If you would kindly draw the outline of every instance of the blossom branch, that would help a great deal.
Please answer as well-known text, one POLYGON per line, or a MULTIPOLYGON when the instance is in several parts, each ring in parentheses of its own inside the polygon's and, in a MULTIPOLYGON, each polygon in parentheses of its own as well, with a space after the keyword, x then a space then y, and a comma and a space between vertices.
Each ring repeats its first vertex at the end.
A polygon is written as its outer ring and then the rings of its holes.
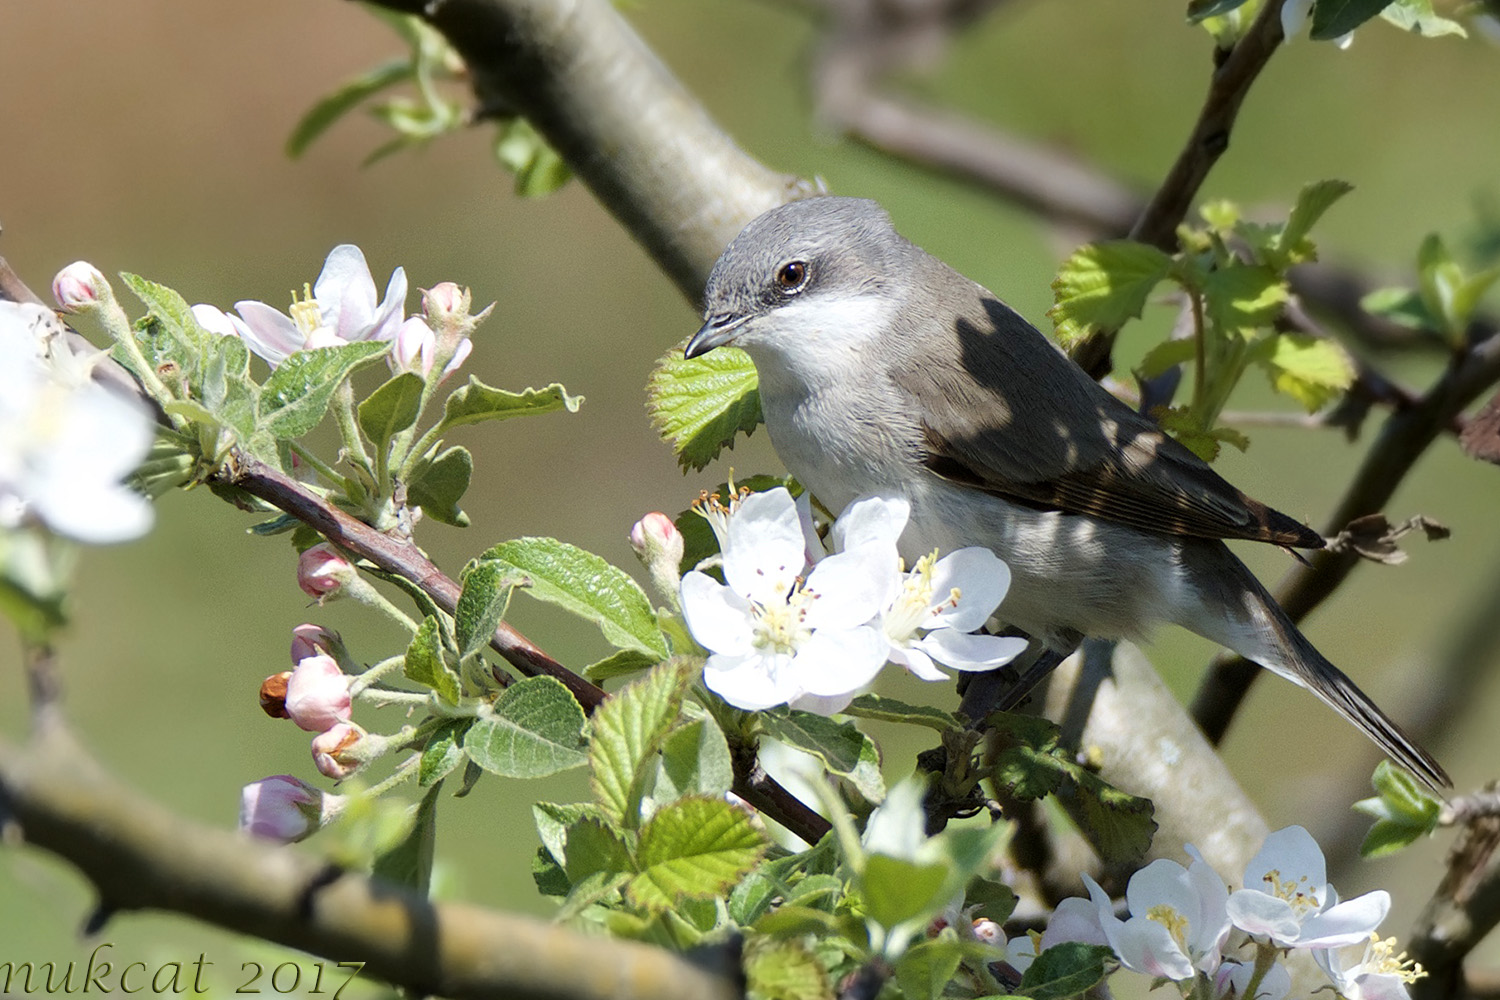
POLYGON ((405 888, 346 871, 298 850, 269 846, 171 814, 107 776, 58 722, 39 726, 25 749, 0 743, 0 826, 71 863, 93 884, 99 896, 95 924, 117 911, 162 909, 338 961, 363 962, 361 974, 379 977, 416 995, 473 998, 503 996, 531 1000, 731 1000, 740 997, 737 957, 725 950, 719 969, 707 969, 667 950, 623 940, 581 935, 554 924, 459 903, 434 903, 405 888))
POLYGON ((1447 872, 1415 924, 1408 943, 1409 953, 1428 973, 1411 986, 1412 1000, 1429 1000, 1466 995, 1463 960, 1484 937, 1500 923, 1500 864, 1496 861, 1495 850, 1500 844, 1500 804, 1493 786, 1444 809, 1444 819, 1456 818, 1461 811, 1471 814, 1463 822, 1463 832, 1449 853, 1447 872))

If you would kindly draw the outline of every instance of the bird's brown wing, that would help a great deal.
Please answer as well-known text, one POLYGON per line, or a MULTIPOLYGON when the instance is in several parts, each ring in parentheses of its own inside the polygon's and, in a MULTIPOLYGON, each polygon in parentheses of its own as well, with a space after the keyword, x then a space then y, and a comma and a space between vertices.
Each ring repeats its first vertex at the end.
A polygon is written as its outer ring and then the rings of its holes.
POLYGON ((1321 548, 1324 539, 1305 525, 1253 499, 1227 482, 1193 453, 1096 384, 1021 317, 977 286, 971 286, 972 308, 963 309, 948 338, 926 338, 892 377, 913 396, 923 415, 923 461, 934 474, 1027 507, 1093 516, 1159 534, 1257 540, 1290 547, 1321 548), (955 364, 934 363, 933 351, 955 351, 955 364))

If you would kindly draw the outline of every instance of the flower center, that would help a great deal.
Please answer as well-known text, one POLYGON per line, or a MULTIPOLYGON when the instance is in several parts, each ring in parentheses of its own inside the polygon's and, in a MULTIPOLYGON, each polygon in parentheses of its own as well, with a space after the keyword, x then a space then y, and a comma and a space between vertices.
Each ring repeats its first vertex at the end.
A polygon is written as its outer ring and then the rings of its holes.
POLYGON ((1299 918, 1310 911, 1316 911, 1321 905, 1318 895, 1308 887, 1309 879, 1305 874, 1293 879, 1283 880, 1279 869, 1272 869, 1263 876, 1263 881, 1267 884, 1269 893, 1287 902, 1299 918))
POLYGON ((920 628, 929 627, 930 620, 946 608, 955 606, 962 596, 959 589, 953 587, 941 601, 934 603, 934 568, 939 552, 935 549, 927 555, 918 560, 915 566, 904 578, 901 590, 883 620, 888 639, 899 644, 907 644, 920 628))
POLYGON ((1187 934, 1189 927, 1189 920, 1173 907, 1166 904, 1160 904, 1150 908, 1146 914, 1147 918, 1164 926, 1183 953, 1188 954, 1187 934))
POLYGON ((1393 937, 1382 940, 1372 931, 1364 960, 1361 964, 1364 974, 1382 974, 1395 976, 1405 983, 1410 984, 1429 974, 1419 964, 1409 959, 1405 952, 1396 953, 1397 940, 1393 937))
POLYGON ((306 337, 311 337, 321 326, 321 311, 309 285, 304 284, 303 299, 298 300, 296 291, 292 293, 292 303, 288 311, 299 331, 306 337))
POLYGON ((785 603, 764 605, 754 604, 752 612, 755 622, 753 644, 758 649, 783 654, 794 654, 799 646, 811 636, 812 630, 806 626, 805 619, 811 602, 817 595, 804 589, 800 580, 789 590, 785 603))

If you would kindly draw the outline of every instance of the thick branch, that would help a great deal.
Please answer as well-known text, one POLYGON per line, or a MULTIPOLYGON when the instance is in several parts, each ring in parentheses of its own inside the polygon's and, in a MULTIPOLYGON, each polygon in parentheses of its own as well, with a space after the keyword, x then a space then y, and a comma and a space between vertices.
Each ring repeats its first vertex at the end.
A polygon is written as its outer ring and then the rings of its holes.
POLYGON ((364 963, 361 975, 378 977, 420 996, 530 1000, 732 1000, 742 996, 732 955, 714 972, 663 949, 575 932, 553 924, 457 903, 436 904, 403 888, 340 870, 294 849, 268 846, 173 815, 106 776, 59 724, 42 727, 24 751, 0 743, 0 820, 18 826, 26 841, 68 861, 97 887, 100 912, 153 909, 177 913, 339 961, 364 963))
POLYGON ((380 0, 382 6, 423 16, 447 37, 468 63, 482 108, 489 113, 522 113, 587 184, 598 199, 645 248, 690 301, 698 302, 711 266, 731 238, 755 215, 813 189, 799 178, 773 172, 742 152, 643 42, 608 0, 380 0))

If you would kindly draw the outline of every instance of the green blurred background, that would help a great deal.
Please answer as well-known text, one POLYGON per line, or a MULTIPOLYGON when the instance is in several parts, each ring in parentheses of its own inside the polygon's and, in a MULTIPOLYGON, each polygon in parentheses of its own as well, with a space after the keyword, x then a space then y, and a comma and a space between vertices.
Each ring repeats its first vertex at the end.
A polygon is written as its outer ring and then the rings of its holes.
MULTIPOLYGON (((778 468, 761 433, 705 473, 684 477, 645 420, 642 386, 654 359, 697 326, 693 310, 578 183, 543 201, 519 201, 490 156, 488 126, 361 170, 357 164, 387 136, 366 118, 343 121, 299 163, 281 153, 291 126, 318 95, 400 50, 389 31, 353 4, 279 0, 244 5, 72 0, 66 4, 8 4, 0 15, 0 103, 8 129, 0 150, 0 253, 43 295, 57 268, 83 257, 109 274, 129 269, 225 308, 246 297, 284 306, 337 242, 359 243, 381 284, 401 264, 415 288, 454 279, 497 308, 479 332, 468 371, 507 389, 558 381, 588 398, 581 412, 469 429, 454 436, 476 454, 468 530, 426 525, 420 540, 451 574, 484 545, 522 534, 556 535, 634 569, 624 534, 642 512, 678 509, 734 466, 741 474, 778 468)), ((245 535, 250 519, 204 492, 163 498, 156 530, 141 542, 86 553, 63 655, 69 714, 84 739, 115 773, 184 815, 232 828, 242 784, 281 771, 315 779, 304 733, 261 715, 254 694, 263 676, 285 668, 291 626, 310 619, 341 630, 356 655, 372 661, 405 640, 355 605, 310 609, 294 582, 291 546, 245 535)), ((1500 51, 1477 41, 1409 39, 1379 22, 1361 30, 1347 53, 1301 40, 1279 52, 1245 107, 1232 146, 1204 193, 1239 200, 1274 218, 1304 182, 1338 176, 1357 185, 1317 231, 1326 255, 1404 282, 1421 237, 1436 228, 1456 244, 1475 232, 1476 206, 1500 204, 1500 137, 1491 96, 1500 91, 1500 51)), ((640 0, 625 14, 746 149, 777 169, 824 178, 833 192, 880 198, 904 232, 1045 325, 1050 279, 1068 244, 1005 203, 843 142, 811 118, 805 76, 815 32, 790 6, 734 0, 640 0)), ((1183 22, 1180 3, 1033 2, 983 22, 912 87, 938 101, 1075 152, 1145 186, 1160 178, 1191 122, 1210 66, 1207 36, 1183 22)), ((1397 569, 1365 567, 1308 626, 1314 641, 1400 719, 1402 700, 1477 599, 1497 586, 1496 468, 1467 461, 1450 439, 1435 446, 1390 506, 1393 518, 1421 511, 1452 526, 1453 543, 1411 545, 1411 561, 1397 569)), ((1320 765, 1376 756, 1359 735, 1285 682, 1259 684, 1226 743, 1229 761, 1275 826, 1327 822, 1365 790, 1318 784, 1320 765)), ((585 792, 579 775, 533 785, 486 779, 473 797, 444 804, 438 851, 440 892, 511 909, 547 913, 529 878, 534 799, 573 800, 585 792)), ((1248 454, 1227 453, 1220 469, 1255 496, 1319 525, 1363 453, 1333 432, 1259 430, 1248 454)), ((83 883, 36 851, 0 852, 0 961, 86 959, 76 934, 89 906, 83 883)), ((128 960, 189 961, 202 951, 224 971, 272 950, 167 917, 125 915, 104 932, 128 960)), ((1465 790, 1495 776, 1494 683, 1486 680, 1434 749, 1465 790)), ((1391 932, 1402 933, 1441 871, 1442 838, 1390 862, 1364 866, 1339 884, 1346 895, 1381 884, 1397 894, 1391 932)), ((605 651, 598 635, 520 598, 511 620, 563 662, 584 664, 605 651)), ((1174 631, 1150 650, 1173 687, 1187 698, 1211 648, 1174 631)), ((22 738, 26 712, 15 641, 0 640, 0 736, 22 738)), ((920 741, 883 731, 889 773, 906 773, 920 741)), ((1436 360, 1391 361, 1392 375, 1425 386, 1436 360)), ((1285 556, 1265 548, 1246 554, 1269 581, 1286 569, 1285 556)), ((895 680, 892 691, 952 705, 952 691, 895 680)), ((1234 409, 1274 405, 1253 375, 1234 409)), ((1138 358, 1150 330, 1126 341, 1121 361, 1138 358)), ((389 711, 358 717, 371 728, 396 728, 389 711)))

